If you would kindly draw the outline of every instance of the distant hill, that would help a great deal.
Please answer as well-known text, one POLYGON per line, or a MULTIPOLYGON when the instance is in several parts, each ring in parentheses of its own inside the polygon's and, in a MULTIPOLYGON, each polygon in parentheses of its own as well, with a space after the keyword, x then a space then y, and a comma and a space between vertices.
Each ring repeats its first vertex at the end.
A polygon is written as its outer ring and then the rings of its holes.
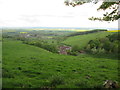
POLYGON ((69 37, 74 36, 87 34, 99 32, 107 31, 107 29, 92 29, 94 30, 89 30, 83 31, 79 32, 81 31, 73 33, 68 36, 69 37))
POLYGON ((30 29, 30 30, 39 29, 59 29, 72 30, 70 29, 74 30, 72 29, 77 30, 90 30, 99 29, 103 29, 114 30, 118 30, 118 28, 105 28, 91 27, 0 27, 0 30, 4 30, 9 29, 7 30, 12 29, 20 30, 25 29, 23 30, 27 29, 25 30, 30 29))
POLYGON ((113 33, 110 32, 94 32, 96 33, 91 33, 87 34, 74 36, 68 37, 69 38, 62 42, 62 43, 73 46, 77 46, 81 49, 83 49, 87 44, 90 40, 93 40, 97 38, 101 38, 113 33))

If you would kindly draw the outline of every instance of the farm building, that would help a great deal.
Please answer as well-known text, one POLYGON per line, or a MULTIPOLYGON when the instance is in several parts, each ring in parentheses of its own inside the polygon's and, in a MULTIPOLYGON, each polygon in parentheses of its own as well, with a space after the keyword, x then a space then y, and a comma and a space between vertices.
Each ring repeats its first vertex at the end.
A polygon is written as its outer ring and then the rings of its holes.
POLYGON ((66 46, 64 45, 59 47, 59 52, 58 50, 59 54, 63 54, 67 55, 67 51, 72 49, 71 48, 70 46, 66 46))

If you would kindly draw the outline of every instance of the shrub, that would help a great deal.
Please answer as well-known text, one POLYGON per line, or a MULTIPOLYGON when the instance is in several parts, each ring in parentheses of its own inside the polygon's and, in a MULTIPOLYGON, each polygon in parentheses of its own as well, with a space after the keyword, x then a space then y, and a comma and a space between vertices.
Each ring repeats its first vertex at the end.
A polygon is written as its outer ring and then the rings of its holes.
POLYGON ((91 50, 93 54, 97 53, 97 51, 96 47, 92 48, 91 50))
POLYGON ((98 53, 103 54, 101 53, 105 53, 105 49, 103 48, 99 48, 98 51, 98 53))
POLYGON ((72 55, 77 56, 78 54, 78 52, 72 51, 73 52, 68 52, 69 55, 72 55))

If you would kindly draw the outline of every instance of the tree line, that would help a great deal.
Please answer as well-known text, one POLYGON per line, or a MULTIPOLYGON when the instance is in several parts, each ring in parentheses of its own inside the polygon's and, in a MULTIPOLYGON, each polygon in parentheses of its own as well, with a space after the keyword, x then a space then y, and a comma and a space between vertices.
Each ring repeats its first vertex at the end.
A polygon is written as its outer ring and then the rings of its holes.
POLYGON ((26 40, 22 42, 25 44, 32 45, 33 45, 47 50, 54 53, 58 53, 57 45, 49 43, 42 41, 36 40, 38 41, 30 40, 26 40))
POLYGON ((86 51, 96 54, 94 53, 112 53, 116 54, 120 52, 119 50, 120 40, 120 33, 114 33, 116 34, 109 35, 103 38, 98 39, 94 40, 90 40, 86 47, 85 46, 86 51))

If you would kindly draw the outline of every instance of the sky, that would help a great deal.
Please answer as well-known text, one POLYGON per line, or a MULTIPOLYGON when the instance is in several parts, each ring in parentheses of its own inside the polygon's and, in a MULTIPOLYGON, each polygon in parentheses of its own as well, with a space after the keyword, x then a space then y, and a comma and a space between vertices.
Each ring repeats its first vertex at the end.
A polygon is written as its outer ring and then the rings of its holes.
POLYGON ((118 26, 118 21, 113 22, 109 23, 104 21, 105 22, 95 21, 91 21, 87 19, 93 16, 99 17, 102 16, 105 11, 99 10, 101 11, 97 11, 97 8, 103 3, 101 2, 97 3, 99 4, 88 3, 78 6, 74 7, 70 6, 66 6, 64 3, 64 0, 0 0, 0 12, 1 10, 0 17, 0 27, 90 27, 107 28, 117 28, 118 26))

